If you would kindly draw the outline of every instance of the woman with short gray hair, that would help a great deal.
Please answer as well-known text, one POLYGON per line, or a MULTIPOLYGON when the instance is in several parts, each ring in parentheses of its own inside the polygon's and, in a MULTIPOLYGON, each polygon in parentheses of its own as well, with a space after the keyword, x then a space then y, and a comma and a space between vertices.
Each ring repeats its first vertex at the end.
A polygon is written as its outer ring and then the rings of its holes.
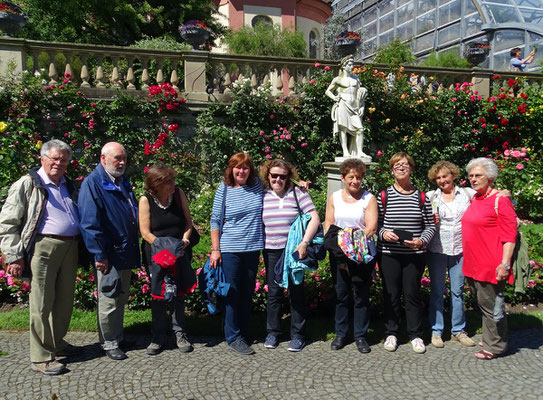
POLYGON ((498 196, 498 191, 492 187, 498 175, 498 169, 492 160, 485 158, 478 158, 470 161, 466 168, 471 185, 476 192, 469 207, 462 217, 462 242, 464 253, 463 272, 475 295, 483 316, 483 328, 482 349, 474 355, 477 359, 490 360, 503 354, 507 348, 507 322, 505 313, 504 294, 506 282, 513 283, 514 279, 511 269, 511 260, 516 241, 517 231, 516 213, 509 198, 498 196))

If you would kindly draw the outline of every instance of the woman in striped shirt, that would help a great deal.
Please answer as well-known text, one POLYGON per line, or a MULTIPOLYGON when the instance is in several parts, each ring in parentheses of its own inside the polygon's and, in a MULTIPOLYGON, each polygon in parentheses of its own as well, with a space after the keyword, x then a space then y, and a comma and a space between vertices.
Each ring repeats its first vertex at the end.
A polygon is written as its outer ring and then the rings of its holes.
POLYGON ((249 344, 249 318, 252 306, 252 295, 254 291, 260 252, 263 248, 262 202, 263 192, 262 184, 256 173, 251 157, 245 153, 237 153, 230 158, 224 177, 225 182, 218 187, 214 200, 211 219, 211 231, 212 251, 210 259, 211 268, 222 264, 226 280, 231 286, 225 303, 225 317, 224 322, 225 338, 229 346, 235 351, 241 354, 254 354, 253 350, 249 344))
MULTIPOLYGON (((277 159, 265 163, 261 170, 261 176, 265 186, 263 206, 263 219, 265 235, 265 248, 263 253, 268 286, 267 309, 267 335, 264 346, 273 350, 278 346, 281 329, 281 302, 284 290, 275 281, 274 267, 284 252, 291 225, 299 214, 296 198, 302 213, 308 213, 311 217, 303 238, 295 250, 298 254, 299 259, 305 259, 307 252, 307 247, 317 231, 320 221, 318 214, 307 192, 294 187, 292 179, 299 179, 295 169, 290 163, 277 159)), ((305 315, 305 296, 303 282, 297 286, 289 278, 288 288, 291 316, 291 340, 287 350, 295 352, 302 350, 305 345, 304 337, 305 315)))
POLYGON ((397 348, 397 339, 399 332, 401 309, 401 296, 403 291, 408 334, 415 353, 424 353, 426 349, 421 337, 423 332, 422 326, 423 310, 420 292, 420 283, 425 264, 424 254, 425 248, 433 237, 435 230, 430 202, 425 200, 425 195, 410 183, 410 176, 415 166, 413 158, 403 152, 392 155, 389 163, 395 182, 378 196, 379 222, 378 262, 383 280, 385 312, 385 325, 387 337, 384 344, 386 350, 394 352, 397 348))

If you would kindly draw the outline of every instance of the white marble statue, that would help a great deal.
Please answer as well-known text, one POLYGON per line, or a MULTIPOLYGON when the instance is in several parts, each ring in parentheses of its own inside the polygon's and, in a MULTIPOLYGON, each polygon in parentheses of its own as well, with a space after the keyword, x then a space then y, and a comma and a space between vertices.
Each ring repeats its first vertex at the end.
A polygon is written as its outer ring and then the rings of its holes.
POLYGON ((353 72, 353 65, 354 61, 351 55, 341 59, 341 69, 337 77, 333 79, 330 85, 325 92, 328 97, 335 101, 331 113, 331 117, 334 123, 333 134, 339 133, 340 142, 342 147, 343 154, 343 158, 360 158, 365 162, 370 162, 372 158, 363 152, 363 133, 362 118, 365 108, 364 100, 367 95, 367 89, 361 86, 360 80, 353 72))

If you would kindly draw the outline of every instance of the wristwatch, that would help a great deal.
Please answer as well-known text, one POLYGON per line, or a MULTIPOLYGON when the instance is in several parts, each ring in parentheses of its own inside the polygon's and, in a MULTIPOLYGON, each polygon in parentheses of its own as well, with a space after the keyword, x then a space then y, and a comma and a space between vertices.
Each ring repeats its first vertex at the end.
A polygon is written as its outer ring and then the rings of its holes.
POLYGON ((303 239, 303 243, 304 243, 309 246, 311 243, 311 242, 304 240, 303 239))
POLYGON ((507 271, 511 270, 511 266, 508 264, 501 262, 503 263, 499 264, 505 267, 507 271))

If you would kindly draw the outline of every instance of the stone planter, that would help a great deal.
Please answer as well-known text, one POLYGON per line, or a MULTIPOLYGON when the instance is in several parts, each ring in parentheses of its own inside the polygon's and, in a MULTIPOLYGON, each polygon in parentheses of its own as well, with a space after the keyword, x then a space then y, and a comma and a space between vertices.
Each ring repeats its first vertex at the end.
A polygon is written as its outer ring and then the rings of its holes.
POLYGON ((194 26, 195 27, 184 27, 186 28, 180 27, 179 29, 181 36, 183 40, 193 46, 193 50, 198 50, 201 45, 205 43, 205 42, 209 37, 209 32, 202 28, 194 26))
POLYGON ((476 47, 469 47, 471 48, 466 48, 464 52, 464 58, 474 67, 484 62, 486 59, 488 55, 488 49, 476 47))
POLYGON ((27 19, 26 15, 18 15, 10 13, 0 12, 0 29, 4 32, 6 37, 10 37, 22 27, 27 23, 27 19))
POLYGON ((353 54, 356 52, 360 44, 360 39, 339 38, 335 40, 334 46, 338 53, 343 57, 353 54))

